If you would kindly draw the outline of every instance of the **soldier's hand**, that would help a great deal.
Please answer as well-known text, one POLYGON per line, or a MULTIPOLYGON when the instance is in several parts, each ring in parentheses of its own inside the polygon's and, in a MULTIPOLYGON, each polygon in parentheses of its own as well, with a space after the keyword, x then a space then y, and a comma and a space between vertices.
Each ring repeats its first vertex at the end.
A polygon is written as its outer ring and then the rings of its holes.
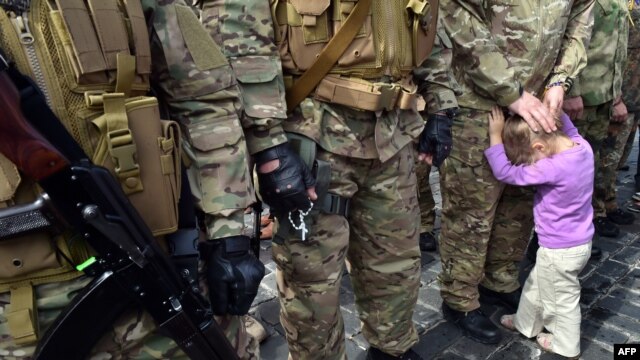
POLYGON ((544 105, 546 106, 553 116, 558 118, 560 117, 564 99, 564 88, 561 86, 552 86, 546 90, 543 100, 544 105))
POLYGON ((622 100, 620 96, 614 103, 612 110, 612 112, 611 121, 619 123, 622 123, 627 120, 628 113, 627 108, 623 101, 622 100))
POLYGON ((318 199, 315 193, 315 181, 308 168, 296 153, 292 151, 289 145, 284 143, 260 152, 255 155, 260 193, 264 202, 268 204, 277 213, 287 213, 297 209, 305 211, 311 207, 311 201, 318 199))
POLYGON ((521 116, 534 132, 536 132, 541 128, 547 132, 558 130, 553 116, 547 108, 540 100, 525 90, 520 98, 508 106, 511 111, 521 116))
POLYGON ((443 112, 439 112, 434 114, 429 114, 427 122, 420 137, 418 147, 420 161, 424 161, 434 166, 439 167, 450 153, 452 148, 452 136, 451 129, 453 120, 450 116, 443 112))
POLYGON ((207 241, 203 246, 209 248, 203 253, 208 253, 207 271, 206 273, 212 310, 217 315, 243 315, 247 313, 258 291, 259 285, 265 273, 265 267, 254 255, 250 248, 250 239, 245 236, 236 236, 227 238, 207 241))
POLYGON ((563 103, 563 108, 564 112, 568 115, 570 119, 574 120, 574 121, 582 119, 584 107, 582 97, 578 96, 577 97, 567 98, 563 103))

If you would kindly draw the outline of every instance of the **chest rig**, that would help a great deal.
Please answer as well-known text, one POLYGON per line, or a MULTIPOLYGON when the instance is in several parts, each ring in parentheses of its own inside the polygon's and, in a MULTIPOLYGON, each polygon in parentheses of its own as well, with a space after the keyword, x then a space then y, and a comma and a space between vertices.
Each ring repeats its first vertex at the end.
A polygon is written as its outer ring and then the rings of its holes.
MULTIPOLYGON (((154 234, 158 236, 173 232, 177 227, 177 202, 180 191, 180 133, 176 122, 161 120, 156 98, 145 96, 149 89, 149 75, 151 71, 151 58, 147 28, 140 0, 0 0, 0 47, 19 70, 33 79, 45 96, 49 106, 94 163, 104 166, 118 179, 124 191, 154 234)), ((6 314, 11 334, 17 345, 37 342, 37 318, 33 286, 73 279, 83 274, 75 268, 91 256, 91 251, 78 234, 45 229, 25 235, 0 226, 0 292, 11 291, 11 303, 6 314)), ((0 154, 0 209, 34 201, 40 191, 30 179, 22 179, 15 166, 0 154)))

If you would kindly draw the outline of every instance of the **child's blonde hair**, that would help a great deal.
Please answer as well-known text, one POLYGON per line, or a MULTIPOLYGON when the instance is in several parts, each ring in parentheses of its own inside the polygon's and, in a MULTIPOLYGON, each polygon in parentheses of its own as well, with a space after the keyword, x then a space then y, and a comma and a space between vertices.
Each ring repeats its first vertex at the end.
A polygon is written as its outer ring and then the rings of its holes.
POLYGON ((538 133, 534 132, 521 116, 511 116, 505 122, 503 130, 503 142, 506 154, 508 158, 514 165, 527 164, 531 164, 535 162, 535 150, 532 146, 533 142, 537 140, 544 142, 548 149, 549 154, 555 154, 558 141, 561 137, 568 138, 561 129, 562 125, 557 119, 556 122, 557 130, 547 134, 544 130, 539 130, 538 133))

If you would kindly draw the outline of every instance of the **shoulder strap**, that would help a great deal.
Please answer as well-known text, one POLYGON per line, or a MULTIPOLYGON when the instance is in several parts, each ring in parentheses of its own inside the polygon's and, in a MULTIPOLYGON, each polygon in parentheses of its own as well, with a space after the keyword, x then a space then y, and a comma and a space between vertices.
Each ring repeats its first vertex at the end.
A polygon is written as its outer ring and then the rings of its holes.
POLYGON ((296 106, 302 102, 331 69, 350 44, 358 32, 368 15, 372 0, 359 0, 339 30, 331 39, 327 45, 320 53, 316 60, 311 66, 293 85, 286 94, 287 110, 290 114, 296 106))

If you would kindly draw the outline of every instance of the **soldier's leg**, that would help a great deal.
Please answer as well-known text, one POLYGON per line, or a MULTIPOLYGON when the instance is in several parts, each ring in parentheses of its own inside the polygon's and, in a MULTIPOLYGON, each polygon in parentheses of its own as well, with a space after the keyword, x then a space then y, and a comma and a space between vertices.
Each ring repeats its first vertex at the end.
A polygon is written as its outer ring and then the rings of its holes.
POLYGON ((364 164, 368 163, 373 165, 363 166, 359 176, 359 188, 352 201, 349 216, 351 238, 348 253, 349 260, 352 264, 351 275, 357 306, 361 321, 363 334, 371 346, 391 355, 398 356, 410 349, 418 340, 417 333, 412 321, 412 315, 417 299, 420 282, 420 252, 418 246, 418 234, 419 230, 417 222, 419 211, 414 170, 415 166, 413 144, 409 144, 392 158, 384 163, 377 161, 359 161, 364 164))
MULTIPOLYGON (((349 225, 346 218, 340 215, 320 213, 312 217, 306 241, 301 240, 300 231, 294 230, 286 234, 282 234, 280 221, 288 221, 288 218, 278 220, 274 229, 276 234, 272 249, 273 258, 277 266, 277 282, 281 308, 280 319, 286 334, 291 359, 345 359, 344 327, 339 304, 339 291, 349 240, 349 225), (287 237, 279 244, 279 236, 287 237)), ((350 199, 358 186, 352 180, 360 170, 353 167, 352 159, 325 152, 319 148, 317 158, 331 163, 331 180, 328 192, 350 199)))
POLYGON ((600 166, 601 170, 596 178, 596 187, 600 186, 603 197, 604 206, 608 218, 616 224, 628 224, 632 223, 634 219, 633 215, 618 208, 616 185, 617 171, 625 144, 631 130, 632 121, 628 118, 623 123, 610 122, 608 127, 607 136, 604 141, 601 149, 600 166))
POLYGON ((442 225, 440 240, 440 252, 442 264, 442 270, 438 277, 441 287, 441 296, 448 306, 457 311, 470 311, 479 308, 478 293, 478 285, 483 278, 486 252, 493 225, 494 216, 503 185, 497 181, 484 157, 483 151, 488 147, 488 112, 466 109, 462 108, 456 117, 453 128, 453 150, 441 169, 441 184, 443 200, 442 225))
POLYGON ((420 223, 420 233, 424 233, 433 231, 435 220, 435 203, 429 181, 431 166, 422 162, 416 162, 416 174, 418 190, 418 195, 420 215, 421 220, 420 223))
MULTIPOLYGON (((629 133, 624 144, 621 145, 624 146, 621 159, 619 163, 618 168, 620 168, 626 165, 629 156, 632 149, 635 138, 636 132, 638 127, 638 123, 639 117, 634 114, 630 112, 627 120, 630 124, 629 129, 629 133)), ((619 145, 616 145, 616 148, 620 148, 619 145)), ((620 141, 623 138, 619 138, 620 141)))
MULTIPOLYGON (((485 277, 482 282, 482 286, 496 292, 503 293, 510 293, 521 287, 518 280, 519 264, 522 259, 533 228, 533 189, 528 187, 519 187, 507 185, 498 204, 493 225, 493 230, 489 242, 485 266, 485 277)), ((511 306, 517 307, 517 297, 511 306)))

